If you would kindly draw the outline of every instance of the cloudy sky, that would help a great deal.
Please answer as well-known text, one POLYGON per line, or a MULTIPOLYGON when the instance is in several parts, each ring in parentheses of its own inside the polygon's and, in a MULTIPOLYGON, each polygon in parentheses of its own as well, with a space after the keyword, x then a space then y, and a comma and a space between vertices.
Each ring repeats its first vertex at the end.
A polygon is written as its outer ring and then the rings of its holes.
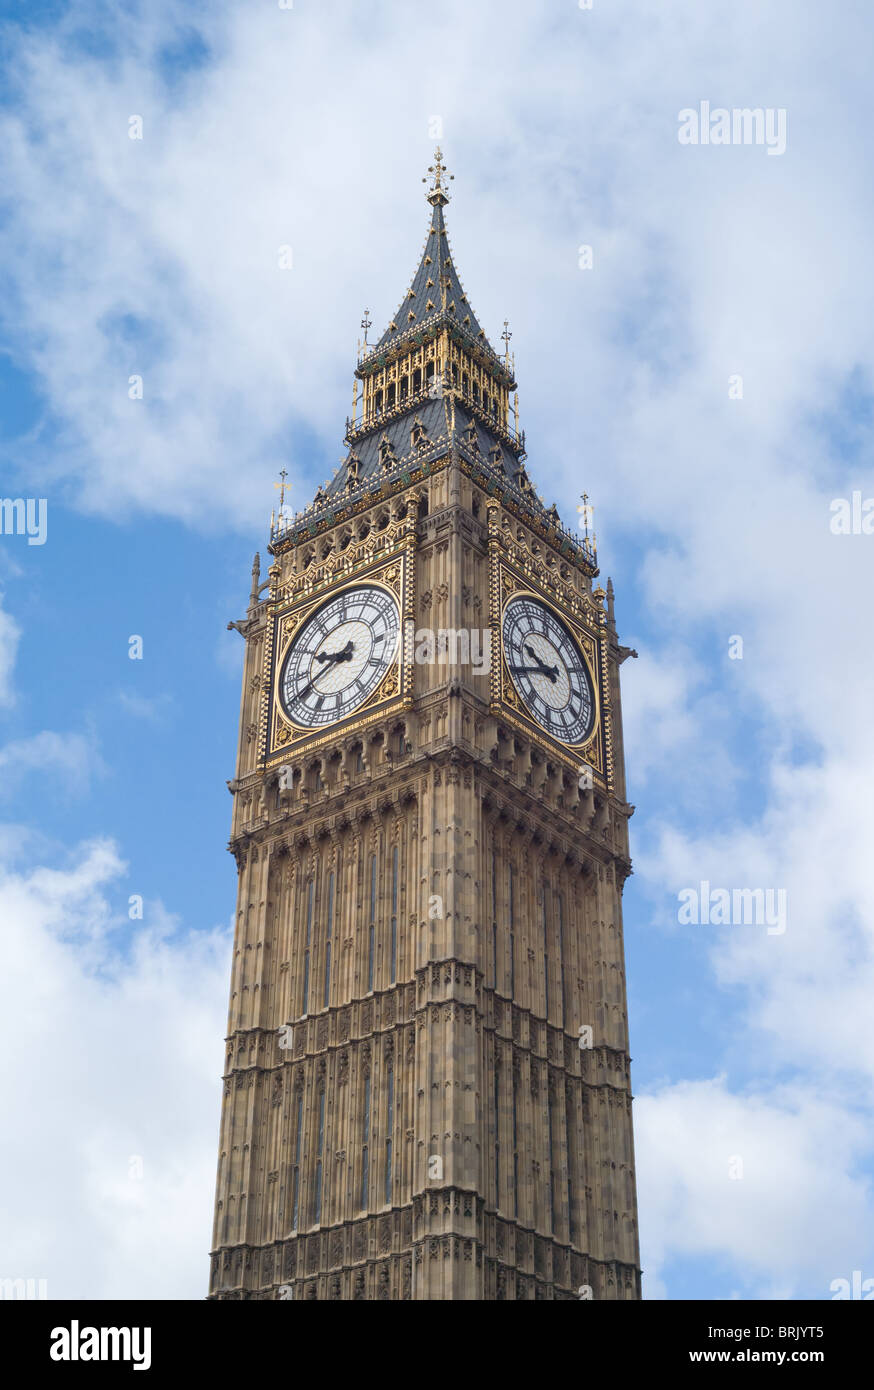
POLYGON ((339 462, 362 310, 383 330, 417 265, 427 223, 421 183, 438 135, 455 180, 446 222, 467 292, 493 343, 509 318, 533 479, 571 525, 584 488, 594 502, 602 574, 614 577, 621 637, 640 654, 622 668, 635 873, 625 899, 643 1269, 648 1298, 829 1298, 833 1279, 874 1276, 874 1027, 872 536, 832 532, 835 500, 872 497, 872 21, 867 1, 737 0, 730 7, 691 0, 445 1, 435 8, 375 0, 78 0, 0 0, 0 493, 48 500, 46 544, 0 534, 0 916, 4 1002, 0 1108, 10 1123, 0 1155, 0 1276, 48 1278, 50 1296, 202 1298, 206 1287, 235 873, 226 850, 243 644, 224 624, 240 615, 283 465, 302 505, 339 462), (786 929, 679 922, 677 895, 705 881, 715 888, 786 891, 786 929), (679 112, 700 104, 786 112, 787 147, 680 143, 679 112), (130 637, 142 637, 143 660, 128 659, 130 637))

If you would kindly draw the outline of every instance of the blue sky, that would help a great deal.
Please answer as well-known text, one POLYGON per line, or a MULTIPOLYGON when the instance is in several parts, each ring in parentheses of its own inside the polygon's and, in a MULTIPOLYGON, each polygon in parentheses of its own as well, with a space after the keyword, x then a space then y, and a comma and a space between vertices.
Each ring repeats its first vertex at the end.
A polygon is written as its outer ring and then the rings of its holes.
POLYGON ((192 4, 1 3, 0 494, 48 498, 47 544, 0 535, 0 923, 15 1005, 8 1013, 3 1109, 26 1117, 2 1159, 16 1208, 1 1212, 9 1275, 49 1278, 50 1295, 201 1297, 205 1288, 235 872, 227 850, 242 641, 225 623, 241 615, 283 464, 301 505, 338 464, 363 306, 381 333, 417 263, 427 223, 421 181, 438 135, 456 179, 446 224, 467 291, 493 342, 509 317, 533 480, 572 524, 583 488, 594 502, 602 573, 614 577, 621 638, 641 654, 622 668, 634 873, 624 897, 642 1242, 647 1297, 828 1298, 832 1279, 874 1275, 872 1140, 874 921, 871 890, 871 537, 831 534, 832 499, 873 494, 869 14, 847 3, 838 18, 814 3, 652 4, 447 5, 414 24, 399 3, 192 4), (723 887, 787 889, 787 931, 678 924, 677 894, 704 879, 723 887), (785 108, 788 148, 680 146, 677 113, 706 99, 712 106, 785 108), (129 895, 144 896, 143 921, 128 918, 129 895), (293 246, 293 270, 276 268, 281 245, 293 246), (143 661, 127 659, 131 635, 143 637, 143 661), (50 1114, 31 1097, 62 1090, 50 1114), (131 375, 143 376, 143 400, 128 398, 131 375), (593 269, 579 269, 579 246, 593 247, 593 269), (729 659, 730 637, 743 636, 743 660, 729 659))

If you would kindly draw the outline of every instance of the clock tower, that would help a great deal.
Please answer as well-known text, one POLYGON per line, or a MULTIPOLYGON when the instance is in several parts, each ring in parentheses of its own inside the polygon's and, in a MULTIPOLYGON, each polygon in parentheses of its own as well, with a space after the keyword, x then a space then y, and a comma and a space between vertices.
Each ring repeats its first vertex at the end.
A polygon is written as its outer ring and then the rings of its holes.
POLYGON ((491 347, 462 286, 444 224, 448 177, 438 149, 427 195, 430 215, 422 261, 379 342, 361 344, 345 461, 302 513, 277 517, 271 529, 269 578, 262 585, 257 558, 247 616, 236 624, 246 646, 231 842, 239 874, 209 1296, 219 1299, 378 1300, 638 1299, 640 1290, 621 895, 630 867, 618 668, 630 651, 617 643, 611 583, 601 590, 593 539, 567 529, 538 496, 528 472, 507 331, 502 354, 491 347))

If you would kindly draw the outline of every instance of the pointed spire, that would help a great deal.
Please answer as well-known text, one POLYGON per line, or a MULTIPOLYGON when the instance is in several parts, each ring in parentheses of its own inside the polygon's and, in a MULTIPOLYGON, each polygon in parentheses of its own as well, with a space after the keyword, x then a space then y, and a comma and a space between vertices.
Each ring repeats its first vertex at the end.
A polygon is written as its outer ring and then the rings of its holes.
POLYGON ((493 351, 469 303, 452 258, 442 211, 450 199, 446 184, 455 176, 448 174, 443 161, 442 152, 438 146, 433 164, 428 168, 432 183, 425 196, 432 209, 430 223, 420 264, 396 313, 375 348, 369 343, 367 349, 371 354, 392 345, 406 334, 418 332, 420 325, 436 316, 449 316, 471 336, 493 351))
MULTIPOLYGON (((345 506, 373 483, 378 489, 406 463, 413 468, 424 466, 429 451, 458 444, 485 467, 486 459, 499 477, 513 483, 515 469, 525 456, 524 439, 518 432, 518 399, 510 405, 516 385, 509 363, 510 330, 505 321, 501 354, 495 352, 475 316, 457 271, 443 218, 451 180, 438 147, 427 178, 428 230, 418 269, 403 291, 401 302, 386 331, 375 342, 370 338, 371 314, 366 309, 361 324, 364 339, 355 375, 363 390, 353 398, 353 419, 347 422, 345 441, 350 450, 328 487, 327 503, 339 501, 345 506)), ((524 487, 528 505, 539 501, 524 469, 517 481, 524 487)))

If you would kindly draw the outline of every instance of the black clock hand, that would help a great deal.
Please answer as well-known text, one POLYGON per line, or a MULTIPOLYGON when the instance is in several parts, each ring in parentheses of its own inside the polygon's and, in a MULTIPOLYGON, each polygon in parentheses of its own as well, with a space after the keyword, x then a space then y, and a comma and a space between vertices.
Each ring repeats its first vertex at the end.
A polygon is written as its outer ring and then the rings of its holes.
MULTIPOLYGON (((303 698, 313 685, 316 677, 312 677, 305 685, 296 692, 291 702, 294 703, 303 698)), ((321 671, 317 674, 320 675, 321 671)))
MULTIPOLYGON (((334 663, 351 660, 354 650, 351 638, 342 652, 330 654, 321 654, 316 659, 334 663)), ((303 698, 323 672, 319 671, 293 696, 295 701, 303 698)))
POLYGON ((525 644, 524 649, 526 653, 538 664, 541 674, 548 676, 554 684, 559 673, 557 666, 549 667, 542 663, 534 650, 529 645, 525 644))
POLYGON ((535 673, 547 676, 553 684, 557 677, 555 672, 555 668, 546 668, 542 666, 515 666, 511 665, 509 670, 519 673, 535 673))
POLYGON ((341 652, 335 653, 320 653, 316 655, 316 660, 321 662, 330 661, 335 661, 351 659, 353 652, 353 644, 350 638, 346 645, 341 652))

